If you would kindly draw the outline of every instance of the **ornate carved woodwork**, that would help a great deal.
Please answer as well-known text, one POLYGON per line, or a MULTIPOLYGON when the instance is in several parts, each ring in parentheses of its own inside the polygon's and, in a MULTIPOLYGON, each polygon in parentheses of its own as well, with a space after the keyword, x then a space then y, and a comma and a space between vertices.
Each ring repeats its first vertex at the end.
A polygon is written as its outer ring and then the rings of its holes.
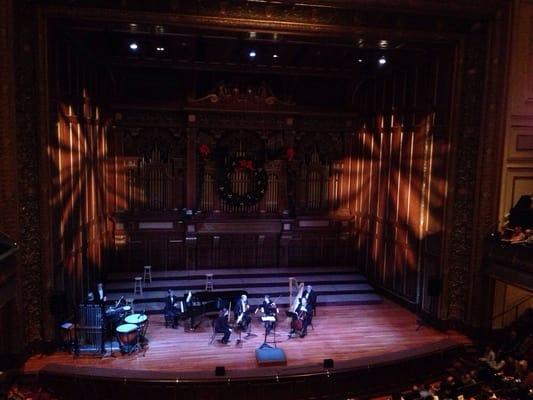
POLYGON ((479 24, 473 27, 471 34, 466 36, 461 48, 460 58, 462 87, 460 97, 456 103, 456 107, 461 106, 457 128, 462 134, 454 137, 456 150, 454 176, 451 177, 455 187, 451 214, 453 218, 450 222, 450 232, 447 277, 446 283, 447 289, 447 316, 452 319, 463 320, 466 316, 469 306, 468 297, 473 271, 473 248, 476 242, 474 213, 477 203, 476 196, 478 157, 481 150, 480 132, 482 128, 482 104, 486 63, 486 50, 484 43, 487 39, 487 25, 479 24))
POLYGON ((206 95, 199 98, 188 98, 188 107, 192 108, 197 107, 215 108, 245 110, 255 110, 259 111, 281 109, 285 111, 295 104, 287 102, 283 102, 274 95, 271 89, 264 80, 258 85, 244 83, 236 84, 228 84, 224 82, 220 82, 216 88, 206 95))
POLYGON ((39 98, 39 86, 36 81, 36 58, 34 54, 37 50, 34 39, 38 36, 37 25, 37 19, 30 13, 24 12, 20 9, 16 9, 17 18, 20 23, 16 24, 16 35, 19 40, 16 53, 16 63, 18 70, 16 77, 17 103, 16 102, 18 178, 19 206, 19 220, 21 235, 19 243, 20 253, 19 259, 21 270, 21 278, 20 291, 25 294, 22 298, 22 306, 25 314, 24 323, 24 342, 29 343, 43 339, 42 325, 43 315, 43 294, 41 241, 42 237, 40 222, 40 168, 39 161, 41 156, 39 123, 40 119, 39 98))
MULTIPOLYGON (((3 78, 0 94, 0 155, 0 205, 0 229, 3 239, 7 236, 18 242, 20 237, 19 220, 19 205, 17 169, 17 145, 15 116, 16 112, 16 92, 14 46, 14 11, 12 1, 0 1, 0 53, 4 55, 0 60, 0 74, 3 78)), ((23 325, 19 318, 22 308, 22 299, 17 289, 22 275, 20 259, 15 255, 7 256, 5 247, 0 262, 0 338, 0 354, 14 354, 20 350, 24 342, 24 334, 23 325)))

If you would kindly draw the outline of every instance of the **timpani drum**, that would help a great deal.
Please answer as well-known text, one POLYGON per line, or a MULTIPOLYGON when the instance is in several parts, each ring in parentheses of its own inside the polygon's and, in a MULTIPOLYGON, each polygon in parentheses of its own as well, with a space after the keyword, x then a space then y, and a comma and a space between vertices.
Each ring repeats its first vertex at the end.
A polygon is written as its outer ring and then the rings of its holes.
POLYGON ((121 351, 128 353, 132 351, 138 343, 139 337, 139 326, 135 324, 131 324, 130 323, 119 325, 116 329, 117 337, 120 347, 121 351))
POLYGON ((141 314, 130 314, 132 315, 128 315, 125 319, 126 324, 135 324, 140 326, 146 323, 147 319, 148 319, 147 315, 141 314))
POLYGON ((140 339, 143 343, 145 340, 145 336, 148 326, 148 316, 144 314, 131 314, 125 318, 125 322, 128 324, 134 324, 139 327, 140 337, 140 339))

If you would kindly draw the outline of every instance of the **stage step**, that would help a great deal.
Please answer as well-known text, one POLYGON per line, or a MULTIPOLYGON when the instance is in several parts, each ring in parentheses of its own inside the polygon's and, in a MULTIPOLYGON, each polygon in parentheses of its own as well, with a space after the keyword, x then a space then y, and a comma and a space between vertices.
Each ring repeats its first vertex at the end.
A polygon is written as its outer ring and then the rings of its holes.
POLYGON ((141 274, 129 274, 121 273, 110 276, 106 284, 107 299, 109 303, 117 300, 121 297, 134 298, 134 305, 137 311, 144 310, 149 314, 162 313, 164 301, 168 289, 172 289, 177 297, 182 297, 186 290, 203 291, 205 287, 205 274, 212 273, 214 277, 214 291, 245 290, 249 293, 249 302, 252 307, 260 305, 265 294, 277 300, 278 305, 283 308, 288 306, 288 277, 294 277, 300 282, 311 284, 318 295, 317 306, 338 305, 380 304, 383 300, 374 289, 358 271, 352 268, 329 267, 325 268, 260 269, 255 268, 245 269, 204 270, 188 271, 152 271, 152 283, 145 283, 143 289, 143 295, 133 295, 133 278, 141 274))

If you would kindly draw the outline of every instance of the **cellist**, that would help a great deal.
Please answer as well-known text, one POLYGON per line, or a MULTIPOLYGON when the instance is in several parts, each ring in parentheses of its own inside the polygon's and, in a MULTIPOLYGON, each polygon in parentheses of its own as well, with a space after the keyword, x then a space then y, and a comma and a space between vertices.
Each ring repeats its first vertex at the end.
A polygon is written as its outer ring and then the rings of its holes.
POLYGON ((300 331, 300 337, 302 338, 307 335, 307 328, 311 322, 312 316, 312 306, 308 303, 306 297, 301 297, 299 306, 296 309, 295 313, 292 314, 291 330, 289 334, 289 338, 292 338, 292 336, 296 331, 300 331))

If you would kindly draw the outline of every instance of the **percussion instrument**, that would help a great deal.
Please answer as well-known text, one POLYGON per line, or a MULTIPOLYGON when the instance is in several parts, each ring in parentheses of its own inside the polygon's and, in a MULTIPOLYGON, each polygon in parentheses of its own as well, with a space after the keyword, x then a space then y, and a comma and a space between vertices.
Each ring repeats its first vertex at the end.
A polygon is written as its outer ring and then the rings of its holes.
POLYGON ((131 315, 132 313, 132 307, 128 305, 122 307, 123 310, 126 315, 131 315))
POLYGON ((126 324, 131 324, 142 325, 147 321, 148 317, 147 315, 141 314, 132 314, 125 317, 125 320, 126 324))
POLYGON ((132 314, 128 316, 125 319, 126 324, 132 324, 136 325, 139 329, 139 333, 140 337, 139 338, 143 343, 146 342, 145 337, 148 326, 148 316, 144 314, 132 314))
POLYGON ((135 324, 128 323, 120 325, 116 328, 117 338, 122 352, 129 353, 138 345, 139 338, 138 333, 139 327, 135 324))

